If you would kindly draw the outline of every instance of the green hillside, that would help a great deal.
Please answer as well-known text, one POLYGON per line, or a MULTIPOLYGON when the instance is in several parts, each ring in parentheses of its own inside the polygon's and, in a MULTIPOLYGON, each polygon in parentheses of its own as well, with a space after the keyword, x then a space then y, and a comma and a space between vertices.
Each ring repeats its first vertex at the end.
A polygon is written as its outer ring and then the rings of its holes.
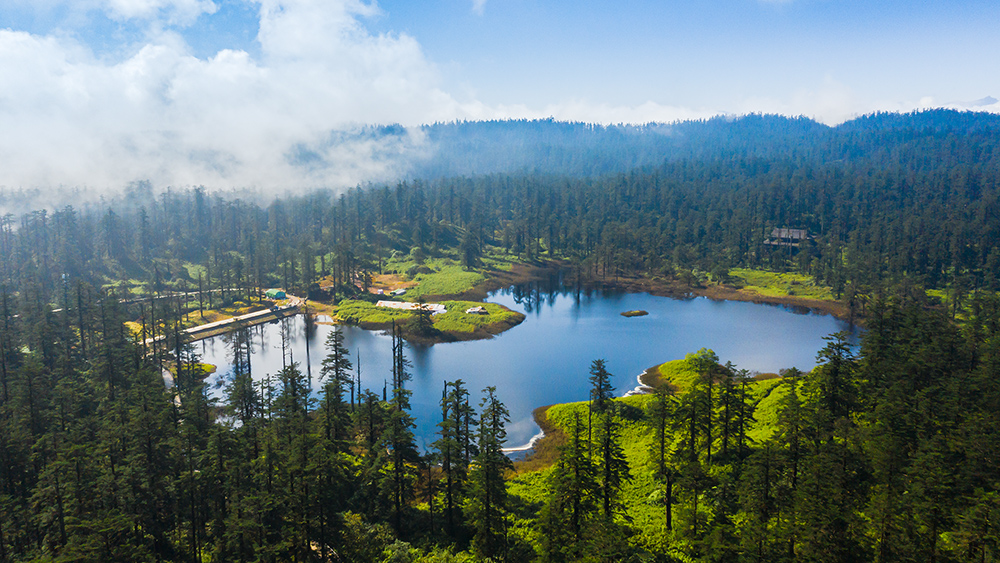
MULTIPOLYGON (((614 399, 617 409, 616 419, 621 427, 621 441, 633 477, 620 492, 626 509, 620 516, 636 533, 628 540, 633 547, 642 551, 658 552, 668 543, 676 543, 676 539, 664 529, 663 485, 655 477, 657 437, 651 412, 657 395, 647 394, 614 399)), ((746 430, 748 444, 760 444, 778 432, 778 414, 782 400, 799 382, 784 378, 748 379, 745 390, 747 408, 754 414, 746 430)), ((649 382, 651 374, 659 378, 654 384, 665 390, 670 402, 679 402, 683 396, 696 391, 702 379, 698 362, 700 358, 715 356, 711 350, 703 350, 684 359, 669 361, 650 369, 645 379, 649 382)), ((511 494, 523 500, 525 504, 543 504, 555 466, 517 476, 510 481, 509 490, 511 494)), ((587 421, 591 403, 576 402, 551 406, 545 412, 547 422, 558 432, 568 434, 575 416, 587 421)), ((677 451, 683 447, 685 429, 672 422, 668 441, 670 450, 677 451)), ((733 479, 731 462, 714 466, 709 472, 713 480, 733 479)), ((529 542, 540 545, 542 540, 526 521, 516 527, 529 542)), ((708 521, 713 517, 711 509, 704 506, 699 514, 708 521)), ((716 451, 722 447, 721 438, 717 437, 712 445, 716 451)), ((724 366, 714 364, 718 373, 725 373, 724 366)))

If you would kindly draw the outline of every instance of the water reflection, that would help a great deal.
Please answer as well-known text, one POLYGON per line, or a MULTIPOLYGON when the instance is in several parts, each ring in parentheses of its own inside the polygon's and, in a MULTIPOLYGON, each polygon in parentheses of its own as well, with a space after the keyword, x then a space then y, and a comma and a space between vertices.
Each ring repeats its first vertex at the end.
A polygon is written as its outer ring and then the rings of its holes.
MULTIPOLYGON (((676 299, 639 294, 590 290, 559 275, 544 281, 507 288, 491 294, 489 300, 527 314, 525 322, 494 339, 423 346, 407 345, 406 355, 412 363, 413 413, 417 420, 417 437, 422 446, 433 442, 440 411, 438 407, 442 382, 463 378, 472 393, 471 402, 478 404, 480 390, 489 385, 497 385, 499 398, 508 405, 512 421, 508 431, 510 445, 527 442, 537 431, 530 414, 537 406, 587 399, 589 365, 595 358, 605 358, 619 395, 636 386, 636 376, 648 367, 706 347, 714 349, 723 362, 731 361, 739 367, 768 373, 792 366, 807 370, 814 366, 816 353, 825 344, 821 337, 850 327, 832 317, 794 312, 786 308, 749 303, 712 301, 704 298, 676 299), (620 312, 635 309, 647 310, 647 317, 624 318, 620 312)), ((370 389, 380 396, 391 371, 391 344, 388 334, 351 327, 342 327, 362 389, 370 389)), ((288 357, 300 363, 304 372, 311 374, 314 390, 321 388, 320 372, 325 340, 333 327, 306 321, 300 316, 288 320, 288 357)), ((253 327, 251 369, 255 380, 280 371, 283 359, 279 323, 253 327)), ((219 375, 229 372, 229 335, 202 341, 203 360, 219 366, 219 375)))

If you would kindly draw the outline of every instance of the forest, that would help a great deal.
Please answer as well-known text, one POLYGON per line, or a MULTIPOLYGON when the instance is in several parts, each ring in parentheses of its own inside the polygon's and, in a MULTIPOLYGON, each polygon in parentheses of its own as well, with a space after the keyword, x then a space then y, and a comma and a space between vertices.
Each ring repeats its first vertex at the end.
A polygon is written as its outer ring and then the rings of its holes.
MULTIPOLYGON (((2 216, 0 225, 0 561, 994 561, 1000 555, 998 446, 1000 327, 1000 119, 993 115, 939 111, 869 115, 830 129, 805 119, 758 116, 646 127, 598 127, 545 121, 434 125, 426 129, 440 150, 399 183, 271 197, 188 188, 162 190, 142 181, 107 199, 2 216), (393 327, 392 385, 381 392, 356 387, 351 358, 336 330, 326 344, 321 393, 313 393, 292 360, 263 384, 249 372, 247 330, 238 328, 228 337, 233 367, 220 400, 206 390, 204 366, 180 329, 191 313, 252 303, 263 288, 279 287, 336 307, 342 300, 362 298, 358 284, 404 260, 446 259, 487 279, 504 262, 556 266, 592 286, 612 285, 621 277, 656 278, 691 288, 728 279, 730 269, 802 274, 825 286, 865 324, 859 348, 834 334, 818 353, 817 369, 761 379, 702 350, 661 366, 655 394, 614 399, 603 360, 594 357, 589 402, 551 407, 543 421, 551 440, 535 461, 514 466, 503 453, 507 411, 491 387, 477 405, 461 380, 445 383, 437 441, 425 452, 414 445, 405 326, 393 327), (767 244, 775 228, 806 229, 811 236, 795 248, 767 244), (161 369, 172 371, 176 386, 165 389, 161 369)), ((15 208, 25 193, 3 192, 0 203, 15 208)))

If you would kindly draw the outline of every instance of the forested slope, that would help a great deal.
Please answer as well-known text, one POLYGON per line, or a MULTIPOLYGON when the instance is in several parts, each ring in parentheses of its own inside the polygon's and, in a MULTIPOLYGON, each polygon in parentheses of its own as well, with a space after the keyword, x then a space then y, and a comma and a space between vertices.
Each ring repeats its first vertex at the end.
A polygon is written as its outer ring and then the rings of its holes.
MULTIPOLYGON (((499 173, 539 173, 583 177, 626 172, 657 167, 669 161, 694 159, 783 158, 795 161, 829 162, 841 159, 882 161, 892 152, 912 148, 915 141, 931 137, 930 143, 915 143, 926 148, 947 137, 953 146, 974 145, 992 152, 1000 122, 998 115, 948 110, 933 110, 906 114, 884 113, 863 116, 834 127, 824 125, 803 117, 794 118, 772 115, 721 116, 703 120, 661 124, 603 126, 583 123, 569 123, 550 120, 528 120, 445 123, 422 127, 430 150, 415 161, 413 177, 428 178, 499 173)), ((393 129, 382 133, 400 135, 401 131, 393 129)), ((940 154, 941 158, 952 159, 955 154, 940 154)), ((933 152, 942 152, 941 146, 934 146, 933 152)))
POLYGON ((444 561, 457 559, 707 561, 988 561, 997 558, 998 417, 1000 248, 1000 173, 996 116, 936 111, 905 115, 874 115, 831 128, 802 119, 756 116, 642 128, 603 128, 546 122, 438 125, 427 130, 443 146, 453 143, 456 164, 478 150, 473 175, 443 161, 419 180, 258 200, 196 188, 159 190, 137 183, 118 198, 3 217, 0 228, 0 560, 201 561, 444 561), (611 283, 619 276, 668 279, 691 286, 727 277, 728 268, 798 272, 831 286, 834 296, 865 312, 867 332, 859 351, 832 339, 815 371, 744 388, 745 374, 702 353, 673 391, 648 398, 613 401, 600 365, 593 370, 594 403, 561 408, 567 446, 555 467, 509 482, 509 465, 499 453, 506 413, 491 392, 478 410, 460 381, 445 384, 440 437, 428 457, 414 448, 408 409, 406 346, 394 334, 392 386, 383 395, 356 387, 349 355, 334 336, 328 344, 322 392, 313 397, 293 362, 260 384, 249 374, 247 331, 233 332, 224 401, 210 400, 195 350, 180 334, 184 308, 208 301, 239 308, 262 287, 278 286, 307 295, 329 282, 331 304, 358 293, 357 284, 390 266, 450 260, 449 267, 482 271, 497 258, 535 263, 555 259, 585 284, 611 283), (805 228, 812 236, 797 249, 765 244, 776 226, 805 228), (152 348, 124 325, 139 319, 166 343, 152 348), (502 168, 535 152, 539 166, 502 168), (175 371, 176 388, 164 389, 162 368, 175 371))
MULTIPOLYGON (((949 291, 957 307, 973 289, 1000 289, 1000 169, 997 116, 938 111, 907 115, 863 117, 831 130, 800 120, 763 116, 673 125, 693 137, 690 154, 626 172, 582 177, 539 172, 481 175, 356 188, 340 194, 324 191, 258 202, 195 189, 158 192, 140 183, 119 199, 86 206, 4 216, 0 231, 0 277, 10 288, 39 289, 42 301, 57 302, 63 276, 97 285, 124 280, 158 286, 199 283, 189 264, 201 267, 202 283, 215 287, 280 285, 304 291, 324 272, 343 282, 366 272, 379 271, 394 252, 405 254, 418 247, 432 255, 450 248, 469 267, 492 245, 525 262, 558 256, 579 265, 583 274, 603 280, 622 274, 674 277, 686 273, 689 280, 737 266, 810 274, 846 298, 927 289, 949 291), (765 244, 775 227, 806 228, 811 237, 797 251, 765 244), (788 142, 767 143, 777 134, 788 142)), ((516 123, 472 126, 512 131, 545 125, 516 123)), ((573 133, 583 126, 547 124, 573 133)))

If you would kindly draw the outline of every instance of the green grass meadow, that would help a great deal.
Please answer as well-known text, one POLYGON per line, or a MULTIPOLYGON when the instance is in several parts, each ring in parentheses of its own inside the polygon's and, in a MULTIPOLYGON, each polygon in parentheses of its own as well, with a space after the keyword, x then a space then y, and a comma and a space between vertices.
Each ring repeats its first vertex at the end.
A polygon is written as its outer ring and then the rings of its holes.
POLYGON ((793 273, 778 273, 752 269, 735 268, 729 270, 730 277, 736 280, 735 284, 742 289, 746 289, 767 297, 796 297, 821 300, 836 300, 830 287, 819 285, 812 276, 793 273))

